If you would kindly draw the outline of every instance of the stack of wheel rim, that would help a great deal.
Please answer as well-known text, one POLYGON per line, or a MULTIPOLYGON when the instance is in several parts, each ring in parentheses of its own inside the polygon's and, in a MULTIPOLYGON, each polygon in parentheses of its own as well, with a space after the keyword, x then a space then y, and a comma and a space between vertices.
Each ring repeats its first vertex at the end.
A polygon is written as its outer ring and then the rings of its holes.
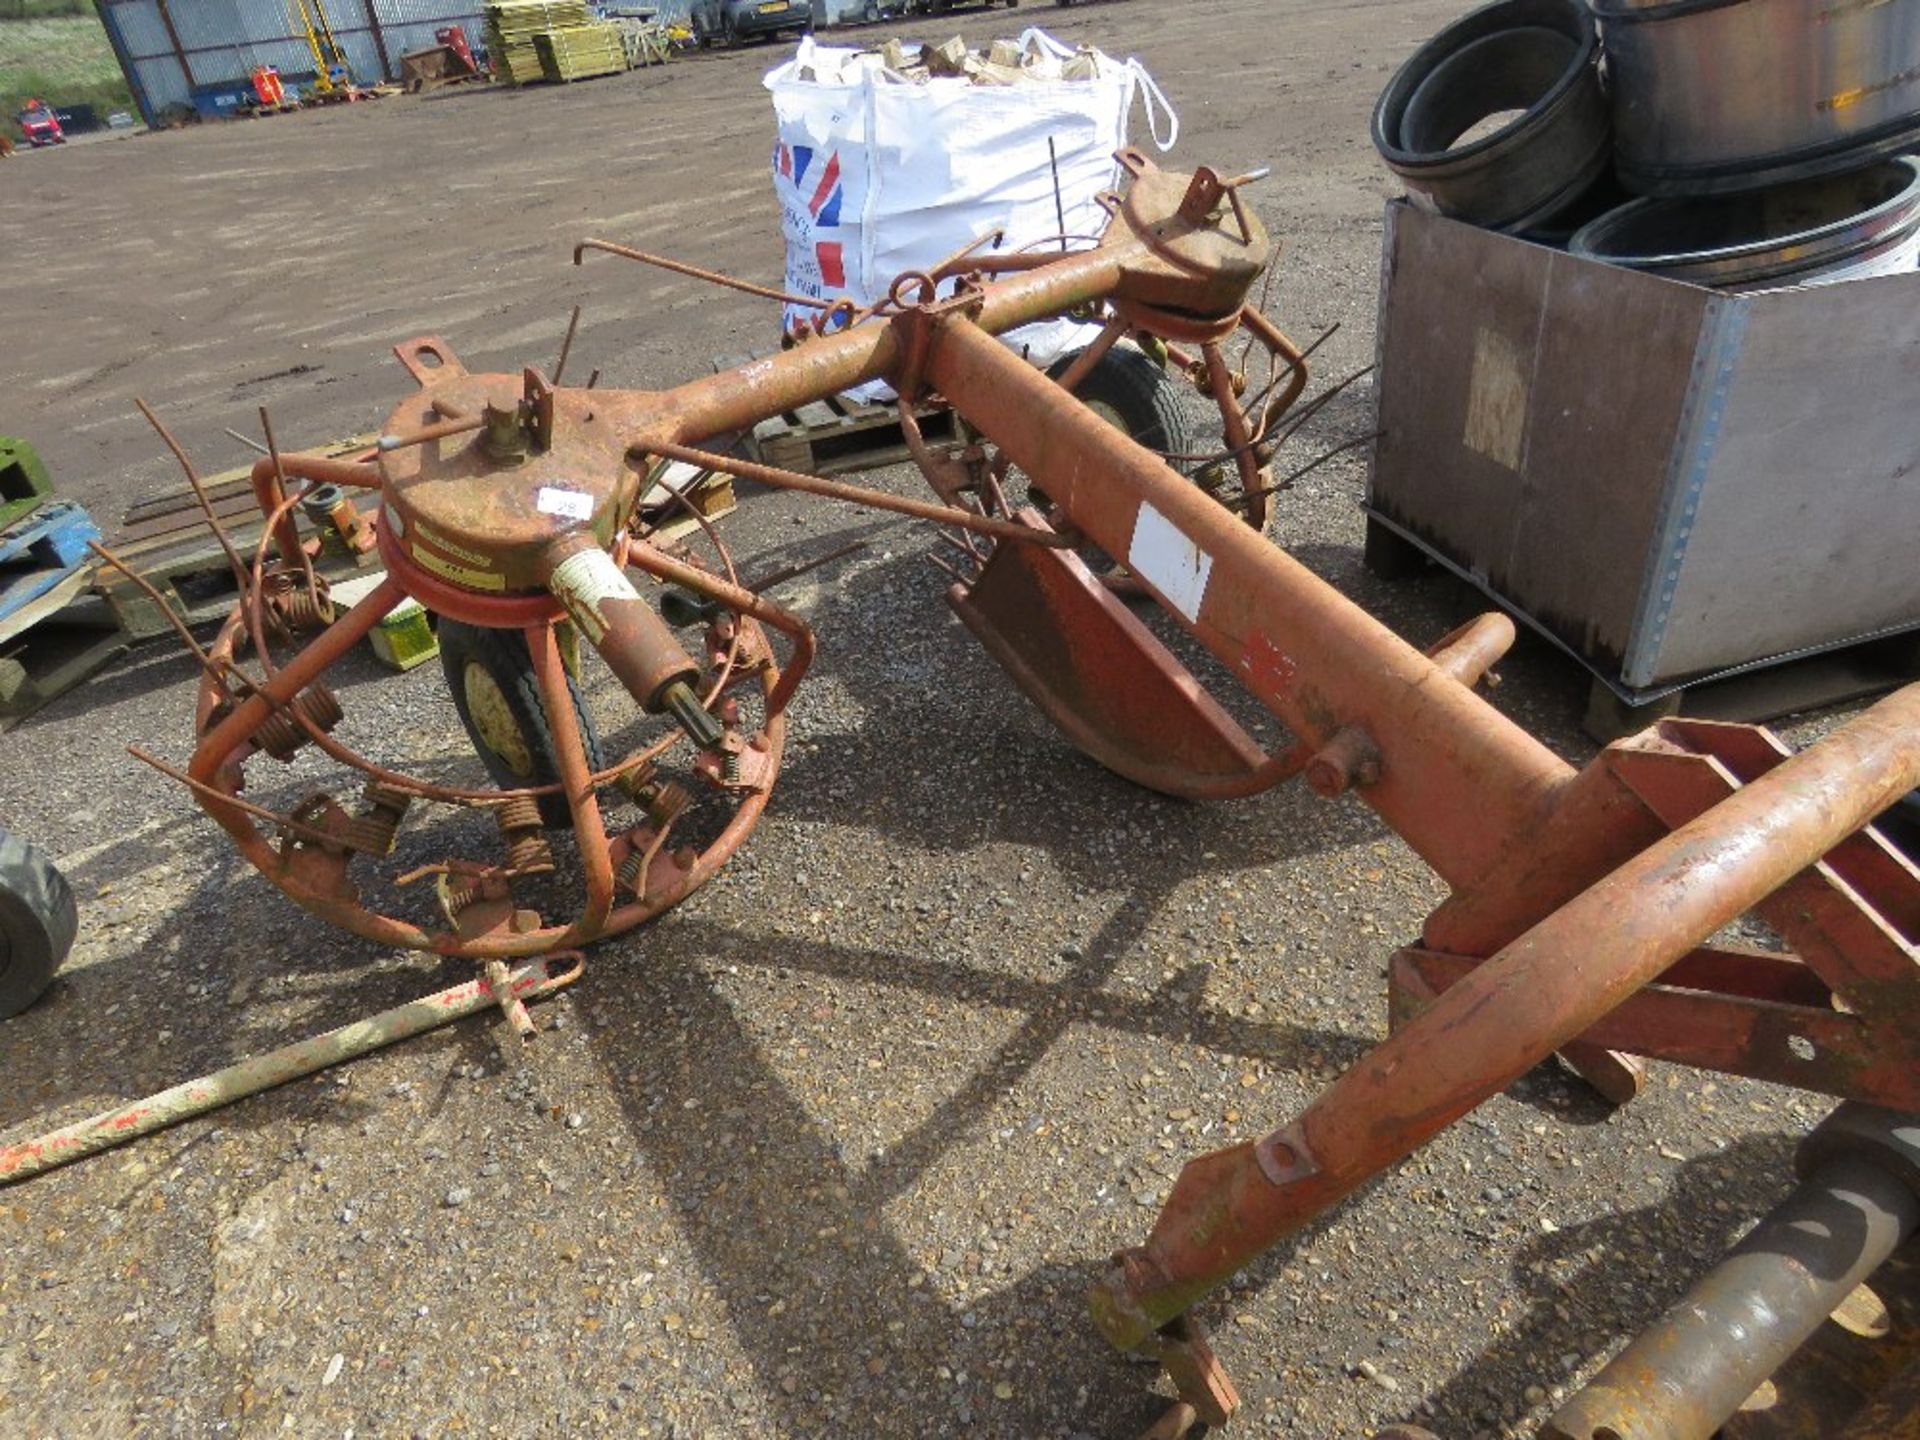
POLYGON ((1736 290, 1913 270, 1920 261, 1920 166, 1903 154, 1920 147, 1920 0, 1835 5, 1832 0, 1497 0, 1434 35, 1393 77, 1373 112, 1374 143, 1420 204, 1456 219, 1565 246, 1576 254, 1695 283, 1736 290))

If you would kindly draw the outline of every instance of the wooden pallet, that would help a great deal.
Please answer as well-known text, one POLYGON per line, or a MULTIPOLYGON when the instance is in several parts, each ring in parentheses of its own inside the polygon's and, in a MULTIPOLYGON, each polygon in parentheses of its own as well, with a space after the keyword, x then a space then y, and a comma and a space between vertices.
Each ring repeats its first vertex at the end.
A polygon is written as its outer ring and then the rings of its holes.
POLYGON ((84 596, 92 577, 92 558, 86 543, 99 535, 86 511, 76 503, 54 499, 25 520, 0 533, 0 731, 87 678, 126 649, 127 642, 102 606, 85 604, 84 596))
MULTIPOLYGON (((211 531, 190 486, 183 483, 131 505, 108 547, 165 596, 169 606, 192 626, 225 617, 238 594, 226 555, 211 531)), ((250 485, 250 466, 212 476, 204 482, 212 508, 244 560, 250 563, 265 526, 250 485)), ((171 624, 159 606, 119 570, 102 565, 95 586, 131 640, 169 631, 171 624)), ((348 555, 341 546, 322 545, 315 569, 330 579, 364 573, 378 563, 377 555, 348 555)), ((364 437, 301 453, 340 459, 367 454, 371 440, 364 437)), ((316 529, 297 506, 292 514, 302 538, 312 538, 316 529)))
POLYGON ((90 602, 85 594, 87 575, 83 569, 35 601, 31 613, 12 618, 29 622, 0 641, 0 732, 89 678, 128 649, 130 642, 104 608, 90 602))
POLYGON ((648 538, 656 542, 682 539, 701 529, 700 521, 671 499, 670 489, 685 496, 699 516, 710 523, 732 513, 738 507, 732 476, 678 462, 659 464, 637 507, 640 522, 648 527, 648 538))
POLYGON ((1860 642, 1719 677, 1711 677, 1638 703, 1622 697, 1598 675, 1591 680, 1583 729, 1602 744, 1635 733, 1669 716, 1758 723, 1783 716, 1874 697, 1920 679, 1920 632, 1911 632, 1860 642))
POLYGON ((100 536, 85 508, 72 501, 52 500, 17 523, 0 530, 0 640, 10 634, 15 617, 88 565, 92 558, 87 544, 100 536))
MULTIPOLYGON (((912 460, 894 403, 870 404, 835 395, 758 423, 750 439, 755 458, 764 464, 824 476, 878 469, 912 460)), ((913 410, 927 444, 937 450, 966 443, 957 413, 943 405, 920 405, 913 410)), ((721 357, 712 363, 716 372, 742 365, 762 356, 721 357)))

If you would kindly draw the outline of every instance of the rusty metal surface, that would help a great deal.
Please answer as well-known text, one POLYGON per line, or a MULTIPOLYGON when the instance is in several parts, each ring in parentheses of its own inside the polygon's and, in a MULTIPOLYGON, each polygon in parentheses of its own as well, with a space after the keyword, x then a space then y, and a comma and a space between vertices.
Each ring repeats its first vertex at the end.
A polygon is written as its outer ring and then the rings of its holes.
POLYGON ((1722 1428, 1718 1440, 1912 1440, 1920 1431, 1920 1248, 1911 1239, 1845 1299, 1799 1350, 1748 1398, 1722 1428))
POLYGON ((1140 621, 1072 553, 1009 546, 998 548, 975 579, 949 589, 948 604, 1021 688, 1082 749, 1108 768, 1151 789, 1188 798, 1219 798, 1242 792, 1267 762, 1261 749, 1140 621))
POLYGON ((1721 927, 1813 863, 1920 780, 1920 685, 1889 698, 1809 750, 1783 763, 1620 867, 1467 975, 1341 1077, 1296 1119, 1265 1137, 1187 1163, 1145 1246, 1095 1287, 1095 1320, 1116 1344, 1130 1349, 1263 1251, 1575 1038, 1721 927))
POLYGON ((929 375, 969 421, 1001 446, 1093 544, 1126 564, 1146 589, 1300 739, 1318 747, 1348 723, 1363 725, 1381 750, 1381 775, 1361 795, 1444 879, 1463 883, 1491 866, 1517 835, 1530 834, 1572 769, 1377 621, 1084 407, 1061 407, 1050 384, 972 325, 949 323, 940 332, 929 375))
POLYGON ((576 980, 581 972, 579 956, 551 955, 486 979, 477 978, 299 1042, 239 1061, 218 1071, 33 1138, 0 1148, 0 1185, 11 1184, 123 1144, 296 1079, 437 1028, 498 1005, 515 1005, 524 1017, 524 1003, 551 995, 576 980))
POLYGON ((434 335, 395 347, 419 390, 394 409, 372 461, 322 464, 274 447, 253 473, 266 526, 252 560, 232 557, 243 599, 210 649, 188 640, 204 673, 187 784, 255 867, 302 906, 375 942, 496 962, 621 933, 683 899, 725 865, 765 810, 781 764, 789 703, 816 654, 810 627, 743 583, 710 521, 687 505, 706 550, 675 544, 637 512, 658 460, 676 459, 941 524, 957 613, 1075 744, 1117 772, 1174 795, 1230 799, 1303 772, 1318 794, 1362 800, 1408 842, 1454 892, 1393 964, 1396 1031, 1287 1126, 1188 1163, 1145 1246, 1122 1255, 1091 1297, 1097 1322, 1115 1344, 1157 1357, 1180 1392, 1168 1433, 1231 1416, 1235 1391, 1188 1310, 1215 1286, 1557 1049, 1621 1102, 1641 1083, 1634 1050, 1862 1097, 1911 1099, 1920 877, 1861 827, 1920 779, 1920 686, 1898 693, 1807 752, 1788 758, 1762 731, 1673 725, 1616 746, 1578 773, 1473 692, 1514 640, 1505 618, 1484 615, 1422 653, 1273 545, 1256 525, 1284 485, 1267 467, 1293 428, 1276 424, 1303 391, 1306 355, 1248 301, 1272 251, 1235 178, 1161 173, 1135 151, 1120 156, 1133 181, 1092 247, 1003 265, 956 255, 946 276, 902 275, 881 308, 825 312, 785 351, 662 392, 557 386, 538 371, 475 375, 434 335), (444 787, 370 762, 342 742, 325 675, 390 609, 409 596, 447 617, 524 636, 559 774, 553 783, 495 791, 444 787), (1102 325, 1100 347, 1131 335, 1218 407, 1224 450, 1193 458, 1156 456, 1096 415, 1058 384, 999 343, 1003 330, 1070 312, 1102 325), (732 460, 708 450, 762 419, 879 378, 902 395, 903 434, 938 501, 914 501, 732 460), (337 618, 288 519, 319 484, 380 489, 375 537, 388 577, 337 618), (484 807, 499 818, 498 852, 420 866, 395 883, 433 882, 445 925, 396 918, 362 899, 377 865, 424 806, 484 807), (575 713, 560 627, 569 617, 645 712, 672 719, 595 773, 575 713), (1153 600, 1292 737, 1269 756, 1119 597, 1153 600), (349 804, 318 791, 284 814, 241 797, 249 762, 307 746, 350 769, 366 796, 349 804), (575 915, 551 919, 519 905, 514 882, 559 868, 527 807, 561 796, 584 891, 575 915), (984 439, 942 453, 916 431, 910 405, 937 391, 984 439), (695 594, 701 644, 684 647, 626 569, 695 594), (1784 957, 1707 946, 1719 927, 1756 908, 1795 950, 1784 957), (1263 388, 1229 365, 1223 342, 1240 331, 1268 357, 1263 388), (704 845, 690 842, 698 789, 726 818, 704 845), (611 826, 598 792, 613 785, 645 818, 611 826), (1005 494, 1016 466, 1048 503, 1017 510, 1005 494), (1198 461, 1216 478, 1198 485, 1168 460, 1198 461), (1126 569, 1103 577, 1079 553, 1093 550, 1126 569))

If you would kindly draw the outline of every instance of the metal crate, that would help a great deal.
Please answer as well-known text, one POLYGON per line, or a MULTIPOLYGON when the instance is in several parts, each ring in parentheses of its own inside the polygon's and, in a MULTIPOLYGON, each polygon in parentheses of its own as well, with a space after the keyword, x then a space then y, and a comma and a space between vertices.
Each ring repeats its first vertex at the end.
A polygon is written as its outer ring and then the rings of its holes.
POLYGON ((1370 539, 1412 541, 1562 645, 1625 701, 1636 705, 1719 677, 1920 627, 1920 273, 1733 295, 1597 263, 1394 203, 1387 210, 1378 357, 1380 428, 1368 494, 1370 539))

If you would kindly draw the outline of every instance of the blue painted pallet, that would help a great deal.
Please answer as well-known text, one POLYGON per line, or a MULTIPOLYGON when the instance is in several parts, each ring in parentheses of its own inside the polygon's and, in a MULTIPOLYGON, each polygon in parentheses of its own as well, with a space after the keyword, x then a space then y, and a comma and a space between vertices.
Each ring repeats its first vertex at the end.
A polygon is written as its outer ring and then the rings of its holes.
POLYGON ((17 524, 0 533, 0 626, 14 613, 50 591, 91 560, 87 542, 100 539, 100 532, 85 508, 74 501, 57 501, 47 504, 17 524))

